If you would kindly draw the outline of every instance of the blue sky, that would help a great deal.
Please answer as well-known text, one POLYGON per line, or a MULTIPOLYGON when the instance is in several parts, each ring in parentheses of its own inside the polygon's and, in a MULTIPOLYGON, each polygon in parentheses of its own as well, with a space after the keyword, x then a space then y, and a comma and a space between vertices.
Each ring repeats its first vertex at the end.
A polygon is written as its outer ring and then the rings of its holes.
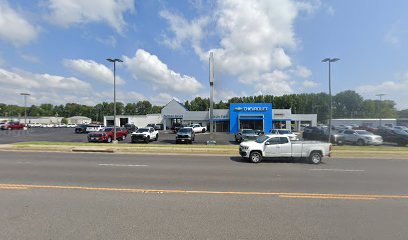
POLYGON ((164 105, 173 98, 183 101, 192 99, 197 96, 207 97, 209 92, 208 79, 208 55, 211 50, 215 57, 216 98, 221 101, 231 97, 264 94, 277 95, 328 91, 328 65, 320 62, 325 57, 337 57, 342 59, 332 65, 333 93, 349 89, 358 91, 366 98, 376 99, 376 93, 388 94, 383 98, 394 100, 400 110, 408 107, 408 69, 406 57, 408 40, 408 16, 405 11, 408 7, 408 1, 362 1, 226 0, 212 1, 198 0, 170 1, 106 0, 68 1, 64 0, 14 1, 0 0, 0 102, 22 105, 21 92, 30 92, 30 104, 50 103, 59 104, 70 102, 94 104, 104 101, 112 101, 112 65, 104 59, 111 57, 121 58, 124 62, 117 65, 118 101, 133 102, 146 99, 155 104, 164 105))

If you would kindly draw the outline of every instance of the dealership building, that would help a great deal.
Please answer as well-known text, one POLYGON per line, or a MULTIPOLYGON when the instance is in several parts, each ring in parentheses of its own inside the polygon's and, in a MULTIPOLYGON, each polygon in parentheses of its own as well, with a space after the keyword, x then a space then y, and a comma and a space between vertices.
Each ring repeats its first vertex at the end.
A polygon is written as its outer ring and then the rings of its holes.
MULTIPOLYGON (((317 114, 292 114, 291 109, 273 109, 272 103, 231 103, 229 109, 213 109, 213 119, 216 132, 224 132, 235 133, 242 129, 254 129, 261 130, 268 132, 272 129, 293 129, 295 132, 300 130, 301 125, 317 126, 317 114)), ((122 126, 128 123, 134 124, 138 127, 142 127, 148 124, 162 124, 164 129, 170 129, 174 126, 180 124, 188 125, 197 123, 209 128, 210 116, 209 111, 189 111, 180 103, 174 99, 161 109, 161 114, 133 115, 116 115, 116 121, 117 125, 122 126)), ((104 116, 104 122, 105 126, 112 126, 114 123, 114 116, 104 116)))

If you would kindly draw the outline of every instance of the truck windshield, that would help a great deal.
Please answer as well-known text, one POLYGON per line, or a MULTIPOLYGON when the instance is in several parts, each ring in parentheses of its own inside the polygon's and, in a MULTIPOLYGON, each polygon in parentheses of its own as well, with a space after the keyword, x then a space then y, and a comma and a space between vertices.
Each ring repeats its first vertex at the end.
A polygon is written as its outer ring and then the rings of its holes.
POLYGON ((178 133, 190 133, 192 130, 188 128, 183 128, 179 130, 178 133))
POLYGON ((255 141, 258 143, 262 143, 270 137, 264 136, 260 136, 262 137, 258 137, 255 141))
POLYGON ((138 133, 148 132, 150 130, 146 128, 141 128, 136 131, 138 133))
POLYGON ((102 131, 105 132, 110 132, 114 129, 112 128, 106 128, 102 131))
POLYGON ((278 130, 279 134, 290 134, 292 133, 288 130, 278 130))
POLYGON ((245 134, 256 134, 256 131, 254 130, 243 130, 242 133, 245 134))

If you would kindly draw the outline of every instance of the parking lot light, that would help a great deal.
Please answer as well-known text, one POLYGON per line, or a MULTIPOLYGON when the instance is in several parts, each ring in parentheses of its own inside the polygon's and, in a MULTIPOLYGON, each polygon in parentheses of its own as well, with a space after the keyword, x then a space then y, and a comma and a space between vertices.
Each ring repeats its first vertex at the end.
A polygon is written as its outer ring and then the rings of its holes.
POLYGON ((379 93, 381 94, 376 94, 376 97, 377 95, 380 99, 379 106, 380 104, 379 111, 378 109, 379 113, 379 127, 383 126, 382 125, 382 96, 384 96, 387 94, 379 93))
POLYGON ((29 93, 20 93, 20 96, 21 94, 24 98, 24 106, 25 110, 24 108, 25 114, 25 122, 24 122, 27 128, 27 96, 31 96, 30 95, 29 93))
POLYGON ((116 62, 123 62, 122 60, 117 58, 114 59, 110 58, 105 59, 110 62, 113 62, 114 70, 114 103, 114 136, 113 143, 115 144, 119 143, 118 142, 116 138, 117 135, 116 130, 116 62))
POLYGON ((330 102, 329 117, 329 121, 328 128, 329 126, 328 137, 328 141, 330 144, 331 136, 331 130, 332 112, 332 101, 331 84, 331 63, 334 62, 341 60, 338 58, 326 58, 321 61, 323 62, 328 62, 329 68, 329 94, 330 102))

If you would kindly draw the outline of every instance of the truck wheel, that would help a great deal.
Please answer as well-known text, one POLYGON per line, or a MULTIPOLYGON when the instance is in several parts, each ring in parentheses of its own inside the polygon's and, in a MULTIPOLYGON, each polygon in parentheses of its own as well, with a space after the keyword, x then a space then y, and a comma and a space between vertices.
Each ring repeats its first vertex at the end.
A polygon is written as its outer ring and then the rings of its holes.
POLYGON ((260 152, 254 151, 252 152, 251 152, 249 157, 251 162, 254 163, 260 163, 262 160, 262 154, 260 152))
POLYGON ((202 129, 202 133, 205 133, 207 131, 204 129, 202 129))
POLYGON ((315 151, 311 153, 309 157, 309 159, 310 163, 315 164, 320 164, 322 160, 322 154, 321 156, 320 152, 317 152, 315 151))
POLYGON ((145 139, 145 143, 149 143, 150 141, 150 137, 149 136, 145 139))
POLYGON ((357 142, 357 145, 360 146, 364 146, 365 144, 365 143, 363 139, 359 139, 357 142))
POLYGON ((158 140, 159 135, 157 134, 156 133, 155 141, 159 141, 158 140))
POLYGON ((110 137, 108 137, 107 142, 110 143, 112 142, 112 138, 110 137))

